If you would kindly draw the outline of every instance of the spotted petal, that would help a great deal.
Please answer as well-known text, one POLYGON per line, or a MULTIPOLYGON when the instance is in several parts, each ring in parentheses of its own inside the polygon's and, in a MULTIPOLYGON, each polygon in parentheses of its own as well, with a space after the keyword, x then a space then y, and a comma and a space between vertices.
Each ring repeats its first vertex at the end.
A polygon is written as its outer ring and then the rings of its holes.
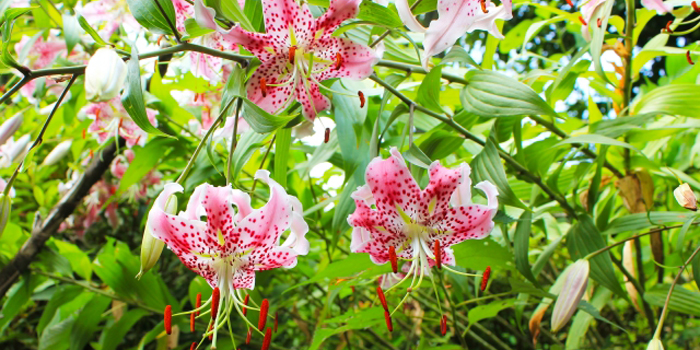
POLYGON ((330 100, 320 92, 318 84, 307 79, 303 78, 296 78, 299 80, 295 85, 295 96, 298 102, 300 102, 302 106, 302 113, 305 118, 310 121, 313 121, 318 113, 328 109, 330 106, 330 100))
POLYGON ((304 45, 312 40, 315 20, 306 3, 301 6, 294 0, 262 0, 265 22, 266 32, 273 35, 280 41, 281 45, 290 46, 290 27, 293 29, 295 37, 304 45))
POLYGON ((423 213, 420 202, 422 196, 420 187, 418 186, 406 165, 404 158, 395 147, 390 150, 391 156, 385 160, 380 157, 373 159, 368 166, 366 173, 366 181, 371 189, 378 210, 384 214, 395 218, 399 218, 401 214, 397 208, 400 208, 409 218, 418 219, 423 213))
POLYGON ((348 19, 353 18, 359 13, 359 6, 362 0, 331 0, 328 10, 318 19, 317 23, 316 30, 322 31, 322 37, 329 37, 342 22, 348 19))
POLYGON ((257 68, 249 80, 246 86, 248 99, 269 113, 275 114, 287 107, 292 100, 292 95, 294 92, 294 87, 293 83, 286 84, 279 86, 273 86, 276 84, 282 84, 290 78, 289 74, 280 75, 288 60, 282 56, 278 56, 270 59, 257 68), (267 88, 263 88, 262 83, 263 77, 267 88))
POLYGON ((373 67, 379 60, 382 54, 381 50, 374 50, 365 45, 354 42, 348 39, 335 37, 330 37, 318 40, 313 49, 321 59, 328 61, 337 61, 337 54, 340 54, 340 65, 325 69, 320 73, 313 76, 317 81, 323 81, 332 78, 349 78, 359 80, 367 78, 373 71, 373 67))

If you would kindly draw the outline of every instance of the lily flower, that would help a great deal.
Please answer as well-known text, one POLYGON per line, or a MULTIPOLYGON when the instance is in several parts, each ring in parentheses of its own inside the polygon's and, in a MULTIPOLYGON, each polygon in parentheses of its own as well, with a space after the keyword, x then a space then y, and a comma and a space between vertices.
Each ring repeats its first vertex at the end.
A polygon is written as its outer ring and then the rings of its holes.
POLYGON ((431 57, 450 47, 464 34, 476 30, 485 30, 495 37, 501 39, 505 38, 495 24, 496 19, 508 20, 512 19, 512 0, 502 0, 502 5, 496 6, 489 0, 440 0, 437 5, 438 19, 431 22, 427 28, 423 27, 416 19, 412 13, 407 0, 397 0, 396 5, 398 13, 403 23, 412 31, 426 34, 423 41, 424 51, 422 58, 423 67, 429 70, 429 61, 431 57))
MULTIPOLYGON (((132 147, 137 144, 142 146, 145 145, 148 134, 139 127, 130 117, 124 107, 119 97, 116 97, 109 101, 90 104, 82 108, 81 112, 90 119, 93 119, 93 123, 89 126, 87 131, 93 134, 99 143, 104 143, 110 138, 118 135, 124 138, 128 147, 132 147)), ((157 121, 155 117, 157 112, 153 109, 147 108, 146 110, 148 118, 152 125, 157 126, 157 121)))
POLYGON ((257 57, 262 62, 247 83, 247 95, 251 101, 270 113, 275 114, 285 109, 295 100, 301 103, 303 116, 312 122, 318 113, 330 108, 330 101, 320 92, 320 88, 333 92, 319 83, 325 80, 335 78, 365 79, 371 74, 382 53, 382 49, 374 50, 365 45, 331 35, 344 20, 354 17, 358 13, 361 0, 331 0, 329 10, 319 18, 313 18, 307 4, 300 5, 294 0, 262 0, 266 33, 253 33, 245 31, 238 24, 229 30, 224 30, 214 21, 215 11, 203 5, 202 0, 195 0, 195 17, 201 26, 215 29, 232 42, 240 44, 257 57))
POLYGON ((430 267, 444 268, 452 272, 468 276, 476 276, 451 269, 446 265, 455 265, 455 259, 451 246, 468 239, 481 239, 488 236, 494 225, 493 218, 497 211, 498 204, 496 187, 488 181, 483 181, 476 185, 487 197, 487 205, 473 204, 471 198, 470 168, 466 163, 455 169, 444 168, 437 160, 429 168, 430 182, 423 191, 418 185, 408 169, 402 156, 396 148, 392 148, 388 159, 376 158, 368 164, 365 176, 367 184, 358 188, 351 196, 355 200, 356 211, 348 217, 348 223, 353 227, 351 245, 351 251, 357 253, 368 253, 375 264, 391 263, 396 274, 399 260, 406 260, 409 266, 404 278, 389 289, 394 289, 412 277, 407 293, 420 286, 424 275, 430 275, 430 267))
POLYGON ((185 211, 177 215, 169 214, 166 210, 167 198, 183 189, 178 183, 168 184, 157 198, 146 222, 152 235, 166 244, 187 267, 204 278, 214 290, 212 298, 205 304, 186 314, 202 311, 208 304, 212 306, 210 328, 203 336, 212 336, 216 344, 216 331, 228 321, 233 308, 253 328, 263 335, 264 321, 255 328, 246 318, 242 308, 259 311, 263 314, 267 312, 264 300, 261 309, 246 305, 243 289, 253 289, 255 285, 255 272, 282 267, 291 268, 297 264, 297 256, 308 254, 309 244, 305 237, 308 227, 302 216, 302 205, 296 197, 288 195, 282 187, 269 177, 269 171, 259 170, 255 177, 270 186, 270 198, 267 204, 258 209, 253 209, 250 204, 251 200, 247 193, 228 187, 216 187, 206 184, 198 186, 191 197, 185 211), (280 245, 282 233, 289 230, 289 234, 284 243, 280 245), (200 219, 206 215, 206 222, 200 219))

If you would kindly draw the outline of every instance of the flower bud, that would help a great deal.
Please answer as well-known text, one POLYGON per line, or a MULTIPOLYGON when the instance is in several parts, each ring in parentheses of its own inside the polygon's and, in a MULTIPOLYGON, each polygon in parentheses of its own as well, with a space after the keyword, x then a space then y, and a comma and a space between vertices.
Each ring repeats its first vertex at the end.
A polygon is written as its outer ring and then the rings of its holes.
POLYGON ((21 112, 13 117, 4 122, 0 127, 0 145, 4 144, 19 128, 23 121, 21 112))
POLYGON ((122 59, 112 48, 105 47, 99 49, 90 59, 85 70, 85 84, 86 98, 91 101, 96 102, 107 101, 119 95, 126 79, 127 71, 127 67, 125 63, 122 59))
POLYGON ((72 140, 67 140, 57 145, 46 157, 43 162, 42 166, 49 166, 53 165, 57 163, 67 155, 70 150, 72 144, 72 140))
POLYGON ((551 325, 552 332, 556 332, 566 324, 573 315, 577 308, 577 306, 584 294, 587 286, 590 267, 588 259, 579 259, 567 270, 563 286, 556 300, 552 314, 551 325))
POLYGON ((0 148, 0 168, 7 167, 24 156, 29 148, 31 139, 29 134, 21 136, 17 141, 10 140, 0 148))
POLYGON ((659 338, 653 338, 649 343, 646 349, 647 350, 664 350, 663 344, 659 338))
POLYGON ((0 193, 0 238, 3 233, 9 218, 11 210, 11 197, 4 193, 0 193))
POLYGON ((687 183, 683 183, 674 190, 674 195, 679 204, 685 208, 690 210, 697 211, 697 199, 695 194, 687 183))
MULTIPOLYGON (((158 260, 164 248, 164 243, 153 236, 151 232, 151 225, 147 221, 142 240, 140 259, 141 263, 140 270, 136 277, 138 279, 154 266, 158 260)), ((171 195, 168 199, 165 206, 165 212, 173 214, 177 211, 177 196, 171 195)))

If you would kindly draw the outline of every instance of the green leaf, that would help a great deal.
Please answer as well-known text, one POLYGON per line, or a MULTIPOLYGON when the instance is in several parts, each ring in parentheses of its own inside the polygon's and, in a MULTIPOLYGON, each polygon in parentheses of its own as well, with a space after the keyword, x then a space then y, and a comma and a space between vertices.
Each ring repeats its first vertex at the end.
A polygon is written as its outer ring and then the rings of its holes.
POLYGON ((411 144, 409 148, 403 155, 408 162, 415 165, 425 169, 429 168, 432 161, 419 147, 418 148, 415 144, 411 144))
POLYGON ((76 320, 75 315, 61 321, 46 328, 39 339, 39 343, 38 350, 63 350, 68 348, 72 331, 76 320))
POLYGON ((77 246, 73 244, 56 239, 53 242, 56 246, 60 255, 66 258, 69 262, 73 271, 74 271, 85 280, 90 281, 92 276, 92 268, 89 256, 77 246))
POLYGON ((134 158, 129 165, 119 184, 118 192, 123 193, 127 191, 129 187, 140 182, 143 177, 156 167, 160 160, 166 159, 176 141, 169 138, 154 138, 143 147, 134 149, 134 158))
MULTIPOLYGON (((314 333, 312 344, 310 345, 309 350, 316 350, 320 348, 324 341, 334 335, 343 333, 355 329, 366 329, 384 323, 384 310, 380 307, 375 307, 360 311, 360 312, 351 311, 345 321, 347 324, 343 326, 326 328, 318 327, 314 333)), ((337 318, 333 321, 337 323, 343 322, 337 318)))
POLYGON ((204 28, 198 25, 194 18, 187 18, 185 21, 185 30, 187 34, 187 39, 199 37, 214 32, 214 30, 208 28, 204 28))
POLYGON ((476 270, 483 270, 490 265, 495 270, 512 270, 514 267, 512 262, 514 259, 512 253, 507 249, 497 243, 490 238, 480 240, 467 240, 452 247, 454 251, 456 261, 456 265, 469 269, 476 270))
POLYGON ((431 159, 442 159, 454 154, 454 152, 460 149, 465 140, 464 138, 452 132, 444 130, 438 129, 426 134, 418 140, 421 149, 424 153, 427 156, 431 159))
POLYGON ((46 305, 43 311, 37 327, 37 333, 43 336, 44 331, 54 317, 57 311, 60 307, 74 299, 83 292, 83 288, 79 286, 66 284, 57 286, 56 290, 46 305))
POLYGON ((436 66, 426 75, 418 89, 416 102, 434 111, 442 113, 444 112, 440 103, 441 81, 441 70, 442 66, 436 66))
POLYGON ((149 313, 148 311, 141 309, 135 309, 127 312, 116 322, 105 329, 100 343, 102 347, 101 350, 112 350, 117 349, 120 344, 138 321, 149 313))
POLYGON ((270 114, 245 97, 239 96, 235 96, 243 100, 243 110, 241 115, 251 127, 254 130, 259 133, 270 133, 288 124, 296 116, 279 116, 270 114))
POLYGON ((509 299, 492 301, 484 305, 479 305, 470 309, 468 313, 468 319, 470 324, 476 323, 482 320, 494 317, 501 311, 505 309, 513 307, 518 299, 512 298, 509 299))
POLYGON ((697 287, 700 288, 700 254, 699 254, 693 259, 692 264, 692 268, 693 278, 697 287))
POLYGON ((102 313, 110 305, 111 299, 98 294, 94 294, 90 301, 87 303, 79 313, 72 328, 70 336, 70 350, 83 350, 87 344, 91 339, 93 334, 99 329, 99 324, 102 317, 102 313))
POLYGON ((563 140, 556 145, 556 147, 570 144, 575 143, 579 143, 586 144, 584 143, 599 144, 617 146, 627 148, 641 153, 641 151, 635 147, 625 142, 614 139, 606 136, 595 134, 587 134, 585 135, 575 136, 563 140))
POLYGON ((139 62, 139 57, 136 46, 132 46, 131 58, 126 65, 128 70, 125 90, 121 99, 123 105, 125 109, 134 122, 143 130, 149 133, 171 137, 154 127, 149 120, 147 115, 141 83, 141 76, 139 62))
POLYGON ((250 130, 242 134, 232 157, 234 159, 233 168, 231 172, 231 177, 230 182, 233 182, 237 178, 243 167, 247 162, 256 150, 256 147, 260 146, 262 142, 266 137, 267 135, 260 134, 250 130))
POLYGON ((96 43, 102 46, 108 46, 109 44, 105 42, 95 30, 87 21, 82 15, 78 14, 77 15, 78 22, 82 29, 86 31, 87 34, 91 36, 96 43))
POLYGON ((291 138, 292 128, 281 128, 276 133, 276 139, 274 159, 274 172, 273 177, 275 181, 279 183, 282 187, 286 187, 287 183, 287 174, 289 154, 292 142, 292 136, 291 138))
POLYGON ((169 24, 167 23, 175 24, 175 9, 171 0, 127 0, 130 12, 141 25, 153 33, 160 34, 170 35, 174 34, 169 24), (163 14, 156 3, 156 1, 160 4, 165 14, 163 14))
POLYGON ((632 231, 636 232, 653 227, 675 223, 683 223, 690 219, 695 213, 681 212, 649 212, 649 216, 645 213, 628 214, 613 220, 602 234, 607 235, 613 235, 624 232, 632 231))
POLYGON ((221 13, 227 18, 240 23, 241 27, 245 30, 253 33, 255 29, 250 21, 241 8, 236 0, 212 0, 211 3, 213 3, 214 7, 218 7, 221 9, 221 13))
POLYGON ((498 189, 498 197, 501 203, 518 207, 527 210, 527 206, 518 198, 510 187, 506 178, 504 169, 499 156, 497 148, 491 139, 489 139, 483 149, 474 159, 471 164, 473 170, 472 175, 475 183, 485 180, 487 180, 494 184, 498 189))
MULTIPOLYGON (((700 293, 691 291, 679 285, 676 285, 671 296, 669 304, 669 309, 683 314, 687 314, 700 317, 700 293)), ((651 306, 663 307, 665 303, 670 286, 669 284, 658 284, 648 289, 644 294, 644 300, 648 302, 651 306)))
POLYGON ((531 270, 529 262, 529 243, 532 221, 532 213, 528 211, 524 211, 518 221, 513 239, 514 249, 514 256, 516 268, 522 275, 535 285, 539 285, 531 270))
POLYGON ((75 46, 80 40, 79 35, 80 35, 79 26, 80 26, 75 16, 65 13, 62 15, 63 19, 63 32, 64 38, 66 42, 67 52, 70 53, 75 46))
POLYGON ((440 63, 440 65, 445 65, 451 63, 465 63, 466 65, 474 67, 478 69, 482 69, 481 68, 466 51, 463 47, 455 44, 445 56, 440 63))
POLYGON ((361 20, 379 24, 391 28, 396 28, 403 27, 403 24, 396 12, 389 9, 370 0, 363 0, 359 7, 359 11, 357 18, 361 20))
POLYGON ((691 117, 700 117, 700 106, 697 102, 700 98, 700 89, 698 89, 696 84, 673 84, 664 86, 657 87, 641 96, 641 97, 632 107, 632 114, 642 114, 651 113, 669 115, 677 115, 691 117))
MULTIPOLYGON (((309 278, 287 289, 285 293, 302 286, 327 279, 350 277, 366 270, 378 267, 379 266, 372 262, 368 254, 352 254, 344 259, 335 261, 309 278)), ((390 271, 390 266, 384 266, 384 267, 390 271)))
MULTIPOLYGON (((591 218, 586 215, 581 215, 579 221, 569 231, 567 235, 567 242, 570 253, 574 259, 580 259, 595 251, 604 248, 606 245, 604 240, 591 218)), ((590 263, 590 277, 603 286, 620 296, 626 297, 627 293, 624 292, 615 274, 610 256, 608 250, 589 259, 590 263)))
POLYGON ((600 149, 599 153, 596 159, 596 171, 591 181, 589 188, 586 205, 589 209, 589 212, 594 212, 595 205, 598 201, 599 190, 600 184, 602 177, 602 173, 607 152, 608 146, 604 144, 600 149))
POLYGON ((479 71, 473 70, 468 72, 466 78, 468 82, 461 94, 461 102, 466 110, 479 116, 492 117, 528 115, 547 115, 557 118, 556 112, 530 87, 510 77, 491 71, 479 71))

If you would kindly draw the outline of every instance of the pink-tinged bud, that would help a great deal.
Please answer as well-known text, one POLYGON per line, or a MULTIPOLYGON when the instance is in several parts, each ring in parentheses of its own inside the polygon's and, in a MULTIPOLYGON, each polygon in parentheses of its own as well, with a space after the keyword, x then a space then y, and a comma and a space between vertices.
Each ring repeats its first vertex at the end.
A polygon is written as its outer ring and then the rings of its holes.
POLYGON ((440 245, 440 241, 436 239, 434 242, 434 254, 437 268, 441 270, 442 262, 442 254, 440 245))
POLYGON ((50 166, 56 164, 66 156, 70 150, 72 144, 72 140, 67 140, 59 144, 47 155, 42 164, 44 166, 50 166))
POLYGON ((649 343, 646 349, 647 350, 664 350, 663 344, 659 338, 653 338, 649 343))
POLYGON ((212 296, 211 295, 212 300, 211 305, 211 314, 212 320, 215 320, 218 312, 219 303, 220 299, 220 291, 218 287, 217 287, 213 289, 212 296))
POLYGON ((245 343, 246 345, 250 344, 252 336, 252 328, 249 327, 247 333, 245 343))
POLYGON ((685 208, 693 211, 697 211, 697 197, 693 191, 690 187, 688 183, 683 183, 674 190, 674 195, 678 203, 685 208))
POLYGON ((190 330, 193 334, 195 331, 195 327, 196 313, 194 312, 193 311, 190 315, 190 330))
POLYGON ((244 306, 243 309, 242 307, 242 312, 243 316, 246 316, 247 312, 247 308, 245 306, 247 306, 249 302, 250 295, 248 293, 245 297, 243 302, 244 306))
MULTIPOLYGON (((151 230, 151 224, 147 221, 142 238, 140 257, 140 270, 136 277, 138 280, 148 271, 155 266, 161 255, 164 248, 164 242, 154 237, 151 230)), ((177 212, 177 197, 173 195, 167 199, 165 206, 165 213, 174 214, 177 212)))
POLYGON ((552 332, 558 331, 567 323, 574 313, 586 290, 590 268, 589 260, 585 259, 579 259, 570 267, 566 273, 564 283, 560 292, 556 300, 552 314, 551 323, 552 332))
POLYGON ((397 273, 398 271, 398 262, 394 246, 390 246, 389 249, 389 259, 391 263, 393 273, 397 273))
POLYGON ((8 142, 5 146, 5 150, 0 154, 0 167, 7 167, 16 161, 20 160, 27 152, 29 149, 31 140, 30 135, 26 134, 21 137, 16 141, 10 140, 8 142))
POLYGON ((8 222, 11 211, 11 195, 3 193, 0 193, 0 237, 1 237, 8 222))
POLYGON ((490 266, 487 266, 482 276, 482 279, 480 289, 482 292, 486 289, 490 276, 491 270, 490 266))
POLYGON ((164 327, 167 334, 170 335, 172 332, 172 323, 171 325, 172 317, 172 310, 171 305, 167 305, 165 308, 164 315, 164 327))
POLYGON ((268 350, 271 342, 272 330, 271 328, 267 328, 265 332, 263 343, 261 349, 262 350, 268 350))
POLYGON ((4 122, 0 127, 0 145, 4 144, 20 127, 23 121, 22 114, 20 113, 4 122))
POLYGON ((393 325, 391 317, 391 314, 387 311, 385 310, 384 316, 385 314, 385 319, 387 327, 387 328, 391 333, 393 330, 393 325))
POLYGON ((258 329, 261 331, 264 329, 266 324, 268 311, 269 309, 269 303, 267 299, 263 299, 262 303, 261 303, 259 319, 258 325, 258 329))
POLYGON ((376 288, 379 299, 385 311, 388 311, 388 308, 385 296, 381 287, 379 286, 376 288))
POLYGON ((443 335, 444 336, 447 332, 447 315, 442 315, 441 320, 441 335, 443 335))
POLYGON ((85 70, 85 90, 87 99, 95 102, 108 101, 119 95, 126 79, 127 69, 125 62, 112 48, 105 47, 97 50, 93 56, 91 57, 85 70))

